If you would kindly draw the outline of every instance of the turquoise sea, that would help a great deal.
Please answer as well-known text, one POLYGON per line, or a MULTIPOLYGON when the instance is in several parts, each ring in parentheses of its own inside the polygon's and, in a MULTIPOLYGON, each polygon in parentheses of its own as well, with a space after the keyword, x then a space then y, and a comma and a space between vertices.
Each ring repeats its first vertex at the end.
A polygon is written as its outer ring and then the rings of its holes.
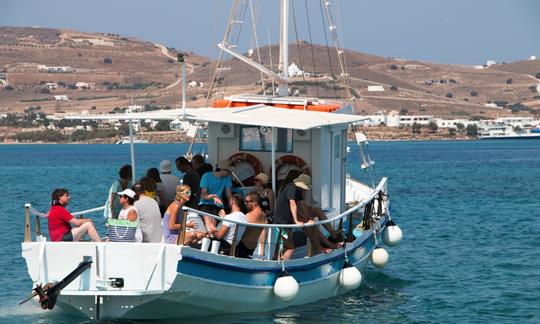
MULTIPOLYGON (((345 296, 271 313, 233 315, 192 319, 201 322, 218 321, 222 323, 266 322, 289 323, 306 322, 367 323, 424 323, 431 322, 470 323, 540 323, 540 141, 444 141, 440 142, 371 142, 370 147, 378 176, 388 176, 392 215, 404 232, 404 239, 399 247, 389 248, 390 262, 382 271, 369 266, 360 289, 345 296)), ((129 163, 129 147, 112 145, 0 145, 0 184, 3 197, 0 207, 0 222, 2 247, 0 257, 0 323, 78 323, 86 320, 67 316, 59 310, 44 311, 29 302, 19 308, 18 303, 30 292, 31 284, 24 261, 20 255, 24 220, 24 203, 29 202, 39 210, 47 211, 51 191, 57 187, 67 187, 71 193, 71 212, 99 206, 104 203, 108 187, 115 178, 120 164, 129 163)), ((138 175, 165 159, 173 159, 185 151, 184 145, 136 145, 138 175)), ((366 178, 358 166, 358 149, 351 143, 352 151, 349 155, 349 167, 354 176, 366 178)), ((94 217, 98 224, 104 223, 97 213, 94 217)))

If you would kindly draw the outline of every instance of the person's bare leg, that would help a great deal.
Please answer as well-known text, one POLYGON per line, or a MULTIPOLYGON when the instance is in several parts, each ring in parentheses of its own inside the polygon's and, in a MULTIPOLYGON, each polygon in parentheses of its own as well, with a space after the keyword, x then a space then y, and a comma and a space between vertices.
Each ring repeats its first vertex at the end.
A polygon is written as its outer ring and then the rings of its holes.
POLYGON ((92 222, 85 222, 80 226, 72 229, 72 233, 74 241, 79 241, 83 238, 85 234, 89 234, 88 235, 92 241, 97 242, 101 242, 101 239, 99 235, 92 222))
MULTIPOLYGON (((313 217, 317 217, 319 221, 327 220, 328 219, 326 215, 321 208, 315 207, 308 207, 308 211, 310 212, 310 216, 313 217)), ((338 231, 334 230, 330 223, 325 223, 327 224, 323 224, 323 225, 328 232, 332 235, 336 234, 337 232, 338 231)))
POLYGON ((210 233, 214 233, 216 230, 216 220, 213 218, 209 216, 204 216, 203 218, 206 230, 210 233))

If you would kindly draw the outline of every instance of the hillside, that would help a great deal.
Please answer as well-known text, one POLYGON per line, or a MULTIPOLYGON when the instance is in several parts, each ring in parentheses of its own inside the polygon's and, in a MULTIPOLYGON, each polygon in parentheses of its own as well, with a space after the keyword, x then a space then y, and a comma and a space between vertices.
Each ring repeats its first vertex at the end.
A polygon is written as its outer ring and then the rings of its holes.
MULTIPOLYGON (((0 90, 0 113, 21 111, 31 106, 40 106, 42 110, 48 112, 92 110, 96 112, 106 112, 132 104, 158 106, 176 106, 180 103, 179 66, 175 61, 176 50, 122 35, 87 33, 65 30, 38 28, 0 27, 0 79, 3 86, 0 90), (73 70, 62 73, 45 71, 43 67, 68 67, 73 70), (89 89, 74 89, 78 81, 90 84, 89 89), (69 101, 56 101, 54 95, 66 95, 69 101)), ((537 88, 540 80, 534 77, 540 72, 540 61, 523 61, 496 65, 479 69, 469 66, 438 64, 382 57, 346 50, 345 55, 352 86, 358 98, 357 107, 361 113, 395 110, 418 114, 455 118, 486 118, 509 115, 530 115, 540 109, 540 95, 537 88), (370 85, 383 85, 384 91, 378 92, 367 91, 370 85), (508 106, 504 109, 484 106, 490 102, 508 106)), ((331 98, 344 95, 343 83, 330 77, 341 73, 334 49, 299 41, 290 45, 290 59, 305 71, 315 73, 316 77, 295 78, 291 87, 303 94, 331 98)), ((188 89, 189 106, 203 106, 215 65, 211 60, 187 52, 188 80, 195 80, 203 84, 188 89)), ((231 72, 225 74, 220 85, 227 86, 226 93, 241 91, 257 93, 262 91, 260 73, 250 67, 235 60, 229 60, 224 66, 231 66, 231 72)), ((263 65, 277 67, 278 46, 260 48, 260 61, 263 65)), ((269 80, 264 80, 267 92, 271 90, 269 80)), ((254 60, 259 56, 255 53, 254 60)))

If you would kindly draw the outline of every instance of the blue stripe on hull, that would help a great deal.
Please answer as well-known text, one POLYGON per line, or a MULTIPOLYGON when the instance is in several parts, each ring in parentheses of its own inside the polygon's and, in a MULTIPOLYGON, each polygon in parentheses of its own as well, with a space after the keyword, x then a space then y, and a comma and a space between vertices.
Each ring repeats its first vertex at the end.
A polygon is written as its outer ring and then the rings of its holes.
MULTIPOLYGON (((177 271, 179 273, 210 280, 218 281, 228 284, 235 284, 256 287, 272 286, 281 273, 281 265, 275 261, 254 261, 258 263, 266 263, 260 266, 254 264, 250 265, 242 264, 231 264, 231 258, 220 256, 226 262, 221 262, 200 258, 190 255, 183 255, 182 259, 178 262, 177 271)), ((343 268, 344 260, 344 254, 340 253, 336 255, 314 262, 297 265, 286 265, 286 271, 296 279, 300 283, 318 280, 329 276, 338 272, 343 268)), ((348 253, 349 261, 353 264, 360 263, 363 259, 367 257, 374 247, 374 238, 363 241, 361 245, 348 253)))

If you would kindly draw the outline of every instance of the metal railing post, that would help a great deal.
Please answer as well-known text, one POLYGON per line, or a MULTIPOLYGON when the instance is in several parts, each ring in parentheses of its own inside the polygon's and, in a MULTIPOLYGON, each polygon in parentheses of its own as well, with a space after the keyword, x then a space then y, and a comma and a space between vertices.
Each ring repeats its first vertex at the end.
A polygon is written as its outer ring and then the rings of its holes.
POLYGON ((24 242, 30 242, 32 241, 31 237, 31 233, 30 214, 30 210, 31 204, 27 204, 29 203, 25 204, 25 227, 24 242))

